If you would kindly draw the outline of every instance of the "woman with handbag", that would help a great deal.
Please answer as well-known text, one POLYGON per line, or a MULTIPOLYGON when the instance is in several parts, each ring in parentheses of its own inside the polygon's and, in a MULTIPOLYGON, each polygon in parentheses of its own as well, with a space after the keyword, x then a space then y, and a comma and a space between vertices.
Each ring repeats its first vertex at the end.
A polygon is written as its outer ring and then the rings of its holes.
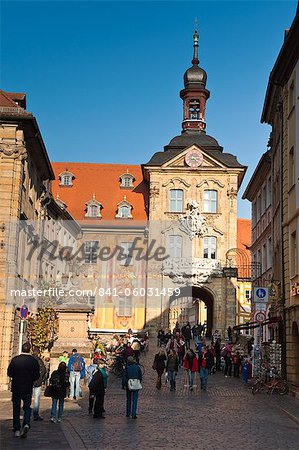
POLYGON ((127 365, 124 369, 123 373, 122 386, 124 390, 126 387, 126 417, 130 417, 131 414, 133 419, 137 419, 137 406, 139 390, 143 389, 141 383, 142 379, 142 373, 139 365, 135 361, 134 357, 130 356, 127 360, 127 365))
POLYGON ((49 386, 52 399, 52 406, 50 419, 52 423, 61 422, 64 406, 64 400, 67 395, 67 388, 69 385, 69 374, 65 362, 60 362, 57 370, 53 371, 52 376, 51 374, 50 382, 49 386), (57 413, 57 405, 58 407, 58 416, 57 413))

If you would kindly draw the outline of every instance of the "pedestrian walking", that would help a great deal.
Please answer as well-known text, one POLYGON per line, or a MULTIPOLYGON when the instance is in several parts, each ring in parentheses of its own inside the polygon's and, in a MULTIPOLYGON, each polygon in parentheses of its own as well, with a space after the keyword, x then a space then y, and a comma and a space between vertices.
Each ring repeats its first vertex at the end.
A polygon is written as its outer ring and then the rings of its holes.
POLYGON ((30 353, 31 345, 27 342, 22 345, 22 353, 12 359, 8 367, 7 372, 8 377, 12 378, 11 389, 12 393, 13 413, 13 430, 16 437, 26 438, 30 427, 31 405, 33 386, 34 382, 40 377, 39 363, 30 353), (20 414, 21 402, 23 402, 23 407, 24 413, 22 429, 21 430, 20 414))
POLYGON ((70 398, 74 399, 78 399, 80 395, 81 391, 81 387, 80 382, 82 378, 80 377, 85 377, 85 362, 82 356, 78 355, 77 349, 73 349, 72 354, 69 359, 68 364, 68 368, 70 375, 70 398))
POLYGON ((33 417, 34 421, 41 421, 44 419, 39 415, 39 411, 41 395, 42 385, 46 380, 47 373, 45 365, 43 361, 40 356, 40 353, 38 349, 34 349, 33 355, 37 361, 39 365, 39 369, 40 373, 38 380, 35 381, 33 387, 33 395, 34 399, 33 406, 33 417))
POLYGON ((207 352, 200 354, 199 357, 199 362, 198 360, 199 366, 199 372, 201 383, 201 389, 205 391, 207 390, 208 376, 209 372, 208 369, 209 363, 208 356, 207 352))
POLYGON ((56 423, 56 422, 60 423, 62 418, 64 406, 64 400, 67 395, 67 388, 69 385, 69 374, 65 362, 60 362, 57 370, 53 371, 50 378, 50 392, 52 400, 52 406, 51 410, 50 419, 52 423, 56 423), (58 412, 56 411, 58 406, 58 412))
POLYGON ((247 384, 248 382, 250 372, 250 368, 249 361, 246 357, 245 359, 242 366, 242 376, 243 382, 247 384))
POLYGON ((46 373, 45 386, 48 386, 50 377, 50 357, 46 357, 44 358, 44 362, 46 369, 46 373))
POLYGON ((183 337, 181 333, 179 337, 177 340, 177 351, 179 363, 180 366, 183 366, 183 361, 185 353, 185 342, 183 337))
POLYGON ((139 360, 140 354, 141 345, 140 340, 136 337, 132 340, 132 344, 131 345, 134 352, 134 356, 137 363, 138 364, 139 364, 139 360))
POLYGON ((191 348, 190 347, 190 341, 192 336, 191 335, 191 326, 189 321, 182 329, 182 333, 184 337, 186 346, 187 349, 191 348))
POLYGON ((157 346, 159 347, 163 344, 164 344, 165 333, 163 329, 162 328, 158 331, 157 338, 157 346))
POLYGON ((94 404, 89 403, 90 412, 92 412, 93 407, 93 417, 96 419, 104 419, 103 413, 104 411, 104 400, 105 394, 107 387, 107 374, 105 370, 105 361, 101 358, 98 362, 98 367, 93 373, 92 378, 89 384, 90 399, 93 398, 94 400, 94 404))
POLYGON ((138 365, 133 357, 129 357, 127 361, 127 365, 124 369, 123 374, 122 385, 123 389, 126 389, 126 417, 130 417, 131 414, 133 419, 137 419, 137 407, 139 392, 142 387, 141 383, 142 381, 142 373, 139 365, 138 365))
POLYGON ((172 334, 171 336, 167 343, 166 348, 167 354, 170 350, 174 350, 177 353, 178 350, 177 341, 172 334))
POLYGON ((236 354, 234 354, 232 358, 233 368, 233 377, 239 378, 240 372, 241 359, 240 356, 239 351, 237 351, 236 354))
POLYGON ((193 391, 194 377, 195 372, 198 372, 198 361, 194 352, 192 349, 188 349, 188 350, 184 358, 183 365, 184 369, 187 371, 188 377, 189 390, 193 391))
POLYGON ((98 369, 98 364, 99 358, 93 358, 93 359, 90 365, 86 367, 87 380, 89 391, 89 407, 88 411, 90 415, 93 412, 95 396, 90 390, 90 383, 93 377, 93 376, 98 369))
POLYGON ((214 345, 215 350, 216 366, 216 371, 220 371, 221 369, 221 342, 220 338, 217 338, 215 342, 215 347, 214 345))
POLYGON ((167 360, 166 367, 168 378, 170 385, 170 391, 174 391, 176 388, 176 378, 178 371, 178 358, 176 353, 172 350, 170 350, 167 360))
POLYGON ((134 356, 134 351, 132 347, 130 342, 129 341, 126 345, 126 346, 122 352, 122 356, 126 361, 129 356, 134 356))
POLYGON ((215 360, 214 355, 211 349, 207 346, 206 347, 205 352, 206 366, 209 375, 211 374, 214 369, 215 372, 215 360))
POLYGON ((224 357, 225 364, 224 373, 225 377, 231 377, 232 373, 232 348, 231 344, 226 344, 222 352, 222 356, 224 357))
POLYGON ((156 387, 159 391, 161 389, 162 383, 161 379, 165 369, 165 362, 167 358, 166 354, 165 347, 161 347, 158 353, 155 355, 152 368, 157 372, 157 376, 156 387))
POLYGON ((68 361, 69 357, 68 351, 65 350, 61 356, 60 355, 58 360, 60 364, 60 362, 65 362, 66 365, 68 365, 68 361))
POLYGON ((230 325, 227 329, 228 340, 230 344, 232 341, 232 337, 233 331, 230 325))

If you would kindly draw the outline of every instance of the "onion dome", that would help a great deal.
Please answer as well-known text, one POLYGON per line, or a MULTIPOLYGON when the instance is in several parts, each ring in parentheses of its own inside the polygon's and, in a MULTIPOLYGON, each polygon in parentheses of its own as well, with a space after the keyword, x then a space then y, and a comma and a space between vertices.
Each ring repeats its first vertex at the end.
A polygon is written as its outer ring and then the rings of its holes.
POLYGON ((193 48, 194 46, 194 53, 192 61, 192 67, 191 67, 185 72, 184 77, 184 84, 185 88, 198 85, 205 87, 207 79, 207 74, 203 68, 199 67, 198 50, 199 35, 197 29, 194 33, 193 37, 194 43, 193 48))

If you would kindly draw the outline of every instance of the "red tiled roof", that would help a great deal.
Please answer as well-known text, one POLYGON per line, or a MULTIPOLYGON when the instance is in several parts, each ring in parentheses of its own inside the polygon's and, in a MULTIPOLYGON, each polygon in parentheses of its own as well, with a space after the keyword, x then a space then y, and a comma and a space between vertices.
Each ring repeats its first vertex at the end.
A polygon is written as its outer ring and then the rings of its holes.
MULTIPOLYGON (((76 220, 85 220, 93 223, 96 221, 100 222, 104 220, 120 222, 115 217, 117 210, 117 204, 123 200, 126 195, 126 200, 133 205, 132 214, 134 220, 146 220, 147 218, 145 207, 147 203, 148 191, 147 186, 143 179, 141 166, 137 165, 109 164, 86 163, 66 162, 53 162, 52 165, 56 179, 53 181, 52 188, 53 195, 55 199, 58 193, 60 199, 67 205, 67 209, 76 220), (102 219, 93 219, 85 218, 86 208, 86 203, 93 198, 95 194, 95 199, 102 204, 103 208, 101 210, 102 219), (124 189, 120 187, 120 176, 127 172, 135 177, 134 188, 130 189, 124 189), (73 184, 71 187, 60 186, 59 174, 65 171, 69 171, 74 175, 73 184)), ((133 219, 126 219, 125 222, 129 224, 133 219)))
POLYGON ((14 102, 9 94, 0 89, 0 107, 13 107, 18 108, 18 105, 14 102))
POLYGON ((251 266, 251 254, 250 250, 251 242, 251 219, 241 219, 237 218, 237 250, 238 248, 237 257, 237 264, 239 269, 238 272, 238 276, 242 278, 249 278, 251 275, 250 264, 251 266))

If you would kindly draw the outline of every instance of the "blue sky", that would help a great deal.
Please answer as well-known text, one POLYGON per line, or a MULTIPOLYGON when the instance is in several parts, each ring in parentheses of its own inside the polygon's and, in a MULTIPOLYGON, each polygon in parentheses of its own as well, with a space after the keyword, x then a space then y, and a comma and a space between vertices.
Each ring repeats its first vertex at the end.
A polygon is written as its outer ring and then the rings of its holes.
MULTIPOLYGON (((212 92, 206 111, 207 133, 215 137, 227 151, 236 155, 241 163, 249 166, 246 177, 241 189, 241 195, 261 155, 265 151, 270 127, 259 124, 268 77, 283 41, 284 29, 290 26, 296 11, 296 1, 190 2, 133 2, 73 1, 65 2, 27 1, 16 2, 2 2, 1 19, 1 89, 27 93, 27 109, 36 115, 51 160, 123 163, 144 163, 181 131, 182 107, 179 92, 183 85, 183 73, 190 65, 192 54, 192 40, 194 17, 198 16, 200 39, 199 53, 201 64, 208 73, 207 88, 212 92)), ((239 201, 239 217, 250 217, 249 202, 239 201)))

